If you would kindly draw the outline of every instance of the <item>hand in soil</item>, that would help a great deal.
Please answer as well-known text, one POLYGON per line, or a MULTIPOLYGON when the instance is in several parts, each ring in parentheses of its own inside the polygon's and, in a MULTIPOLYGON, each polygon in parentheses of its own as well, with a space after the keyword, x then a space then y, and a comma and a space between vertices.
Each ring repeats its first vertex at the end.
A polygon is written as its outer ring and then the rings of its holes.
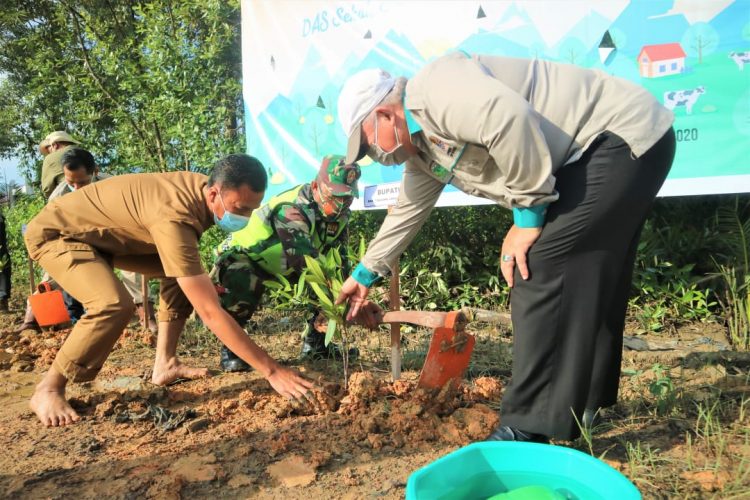
POLYGON ((68 403, 65 398, 64 389, 61 393, 59 390, 38 386, 37 387, 30 401, 30 407, 45 426, 50 427, 64 426, 77 422, 80 418, 73 408, 68 403))
POLYGON ((158 359, 155 363, 152 376, 152 383, 156 385, 163 386, 167 385, 178 379, 189 379, 204 378, 208 377, 208 368, 195 368, 184 365, 176 358, 172 358, 167 361, 161 363, 158 359))
POLYGON ((309 396, 309 392, 314 386, 313 382, 303 376, 295 370, 281 366, 277 366, 272 374, 266 378, 276 392, 288 399, 294 399, 302 402, 306 402, 309 396))

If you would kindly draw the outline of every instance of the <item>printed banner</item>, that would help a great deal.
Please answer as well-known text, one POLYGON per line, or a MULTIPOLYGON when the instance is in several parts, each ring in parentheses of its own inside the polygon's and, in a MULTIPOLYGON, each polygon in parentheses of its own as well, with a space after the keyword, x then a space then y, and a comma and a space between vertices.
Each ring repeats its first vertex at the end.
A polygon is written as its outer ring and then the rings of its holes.
MULTIPOLYGON (((346 139, 337 118, 336 108, 339 91, 347 76, 362 69, 379 67, 396 76, 411 76, 428 62, 450 50, 528 58, 538 58, 598 69, 642 85, 675 113, 678 148, 675 164, 660 195, 673 195, 750 192, 750 0, 624 0, 415 1, 377 1, 243 0, 242 13, 244 94, 248 153, 258 157, 268 169, 271 195, 314 179, 322 156, 345 153, 346 139)), ((384 167, 365 157, 362 162, 361 196, 353 208, 381 208, 395 201, 403 167, 384 167)), ((469 196, 448 186, 437 205, 485 204, 489 201, 469 196)))

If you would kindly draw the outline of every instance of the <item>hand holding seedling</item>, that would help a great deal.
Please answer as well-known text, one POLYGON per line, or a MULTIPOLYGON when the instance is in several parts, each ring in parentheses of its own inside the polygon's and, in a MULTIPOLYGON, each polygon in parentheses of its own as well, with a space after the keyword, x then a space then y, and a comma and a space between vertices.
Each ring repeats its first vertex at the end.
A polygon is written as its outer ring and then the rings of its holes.
POLYGON ((350 307, 345 318, 349 321, 355 320, 359 315, 362 307, 369 303, 366 299, 369 292, 369 288, 357 282, 351 275, 344 283, 336 300, 335 304, 338 305, 348 302, 350 307))
POLYGON ((526 281, 529 277, 529 271, 527 261, 527 254, 529 250, 539 237, 542 231, 541 227, 537 228, 523 228, 513 225, 507 233, 502 245, 501 250, 500 265, 502 274, 510 287, 514 287, 514 269, 517 264, 521 277, 526 281))
POLYGON ((361 325, 373 331, 377 326, 381 324, 383 316, 383 309, 373 302, 366 300, 361 306, 357 315, 352 319, 361 325))

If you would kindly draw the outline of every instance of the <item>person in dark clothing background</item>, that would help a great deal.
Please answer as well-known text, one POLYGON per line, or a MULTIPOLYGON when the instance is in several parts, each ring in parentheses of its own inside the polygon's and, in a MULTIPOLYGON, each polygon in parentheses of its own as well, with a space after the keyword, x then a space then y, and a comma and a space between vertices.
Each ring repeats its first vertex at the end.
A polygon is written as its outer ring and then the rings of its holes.
POLYGON ((8 250, 6 230, 6 224, 4 216, 0 212, 0 266, 2 270, 0 273, 0 312, 4 313, 9 312, 9 307, 8 303, 11 295, 11 258, 8 250))

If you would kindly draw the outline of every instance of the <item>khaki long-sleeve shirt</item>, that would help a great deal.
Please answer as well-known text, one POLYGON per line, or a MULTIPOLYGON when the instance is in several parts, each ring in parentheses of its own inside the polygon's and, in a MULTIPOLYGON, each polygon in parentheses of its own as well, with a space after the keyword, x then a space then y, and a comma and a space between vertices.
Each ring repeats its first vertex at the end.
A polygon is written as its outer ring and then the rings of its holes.
POLYGON ((362 263, 368 270, 384 276, 415 236, 433 208, 445 185, 449 183, 468 194, 486 198, 508 208, 526 208, 549 204, 557 199, 554 174, 560 168, 577 160, 601 132, 609 131, 623 138, 637 158, 653 146, 672 125, 674 116, 641 86, 599 71, 546 61, 477 55, 471 57, 457 51, 441 57, 427 65, 408 81, 405 90, 404 109, 421 129, 410 137, 420 152, 406 162, 397 206, 386 218, 377 235, 371 242, 362 263))

